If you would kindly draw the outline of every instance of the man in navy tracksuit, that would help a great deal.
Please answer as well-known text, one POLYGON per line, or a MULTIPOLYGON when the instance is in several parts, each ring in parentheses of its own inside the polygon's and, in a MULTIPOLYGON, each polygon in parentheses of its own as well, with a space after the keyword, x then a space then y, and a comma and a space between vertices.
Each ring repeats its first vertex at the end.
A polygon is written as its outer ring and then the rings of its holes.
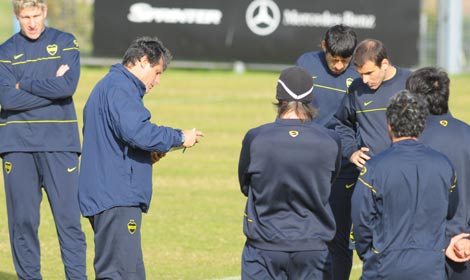
POLYGON ((335 116, 337 122, 335 128, 341 137, 343 154, 347 158, 358 167, 362 168, 366 160, 375 154, 389 147, 391 143, 388 135, 386 118, 385 113, 389 99, 396 93, 405 88, 405 83, 410 71, 397 67, 393 66, 390 61, 385 47, 382 42, 372 39, 367 39, 358 44, 354 54, 353 62, 361 78, 354 81, 349 88, 349 93, 344 98, 335 116))
POLYGON ((182 130, 156 125, 150 121, 150 112, 144 107, 143 98, 160 80, 161 75, 171 61, 171 54, 157 38, 142 37, 135 40, 126 51, 122 64, 113 65, 108 74, 94 87, 84 108, 83 149, 79 182, 79 202, 83 216, 88 217, 94 231, 95 253, 94 266, 96 279, 145 279, 145 275, 140 236, 142 212, 148 211, 152 194, 152 164, 163 156, 173 147, 192 147, 203 133, 195 130, 182 130))
MULTIPOLYGON (((428 103, 430 115, 427 119, 426 126, 419 140, 429 146, 446 155, 451 161, 456 171, 459 183, 459 204, 455 216, 448 224, 448 229, 450 236, 455 236, 461 233, 470 233, 470 193, 470 174, 469 170, 470 164, 470 127, 465 123, 453 117, 449 112, 448 105, 450 80, 447 74, 444 70, 433 67, 424 67, 413 72, 407 79, 407 89, 415 93, 424 95, 428 103)), ((446 260, 446 269, 447 279, 458 280, 470 279, 470 264, 467 262, 456 262, 448 258, 446 260)))
POLYGON ((450 241, 446 234, 446 222, 453 217, 458 203, 455 173, 451 163, 446 156, 426 146, 417 140, 425 125, 428 112, 425 100, 417 95, 406 91, 401 91, 391 99, 386 113, 392 146, 368 160, 361 172, 352 199, 352 217, 354 226, 355 246, 358 254, 363 261, 362 279, 431 279, 440 280, 445 279, 445 256, 444 251, 450 241))
POLYGON ((353 57, 353 63, 360 77, 354 80, 337 111, 334 116, 335 122, 335 130, 341 137, 343 157, 347 159, 360 170, 367 159, 371 156, 389 147, 391 142, 388 136, 387 123, 385 113, 386 107, 391 96, 400 90, 405 89, 405 83, 410 71, 392 65, 385 47, 381 41, 370 39, 366 39, 359 43, 355 50, 353 57))
POLYGON ((42 279, 40 271, 40 246, 38 236, 38 229, 40 221, 40 205, 42 197, 42 187, 47 193, 58 234, 61 253, 67 279, 86 279, 86 249, 85 238, 81 229, 80 216, 77 196, 78 188, 78 156, 80 152, 80 145, 76 115, 72 98, 78 83, 80 72, 79 50, 77 42, 73 35, 45 26, 47 7, 43 0, 13 0, 13 5, 21 30, 0 46, 0 104, 2 108, 0 115, 0 153, 3 160, 3 167, 11 248, 13 261, 19 279, 42 279))
POLYGON ((248 131, 243 141, 238 168, 240 187, 243 194, 248 197, 245 210, 244 225, 244 233, 247 238, 242 257, 242 279, 331 279, 329 272, 327 242, 333 238, 335 233, 335 223, 329 203, 331 184, 337 174, 340 163, 340 141, 334 132, 312 122, 316 112, 310 105, 312 97, 313 85, 311 77, 307 71, 299 67, 291 67, 282 71, 277 85, 278 117, 274 123, 266 124, 248 131))
MULTIPOLYGON (((305 68, 313 78, 315 94, 312 104, 318 111, 318 116, 312 121, 321 125, 328 126, 348 90, 349 86, 358 75, 351 61, 353 53, 357 43, 356 33, 351 28, 341 25, 335 25, 328 29, 321 43, 322 51, 306 52, 297 60, 296 65, 305 68)), ((330 204, 335 218, 336 232, 334 239, 328 243, 332 263, 331 268, 334 280, 348 280, 352 266, 353 253, 349 246, 349 240, 351 225, 351 198, 358 173, 354 165, 347 158, 343 158, 340 174, 332 187, 330 198, 330 204)))

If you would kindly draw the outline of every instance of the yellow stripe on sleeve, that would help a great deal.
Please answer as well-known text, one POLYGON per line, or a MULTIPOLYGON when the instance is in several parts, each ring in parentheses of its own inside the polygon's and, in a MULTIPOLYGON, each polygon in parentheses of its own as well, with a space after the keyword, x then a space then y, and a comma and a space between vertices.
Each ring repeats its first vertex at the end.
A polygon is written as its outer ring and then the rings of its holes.
POLYGON ((76 120, 33 120, 29 121, 8 121, 4 123, 0 123, 0 126, 4 126, 12 124, 22 124, 41 123, 78 123, 78 121, 76 120))
POLYGON ((375 193, 376 193, 376 191, 373 186, 366 182, 361 178, 359 176, 358 180, 362 182, 365 186, 369 188, 375 193))

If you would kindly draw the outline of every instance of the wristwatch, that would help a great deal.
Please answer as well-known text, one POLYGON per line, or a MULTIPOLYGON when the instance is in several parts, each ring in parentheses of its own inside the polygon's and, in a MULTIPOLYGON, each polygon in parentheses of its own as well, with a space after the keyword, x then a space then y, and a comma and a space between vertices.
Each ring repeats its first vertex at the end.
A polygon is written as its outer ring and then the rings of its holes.
POLYGON ((186 139, 185 140, 185 136, 183 132, 184 131, 180 131, 181 135, 181 145, 183 145, 186 139))

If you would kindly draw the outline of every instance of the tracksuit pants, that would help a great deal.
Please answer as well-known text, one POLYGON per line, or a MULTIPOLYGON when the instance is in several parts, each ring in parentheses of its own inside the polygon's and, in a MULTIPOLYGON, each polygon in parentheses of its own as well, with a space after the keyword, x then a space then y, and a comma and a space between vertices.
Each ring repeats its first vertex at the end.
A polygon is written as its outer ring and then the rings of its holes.
POLYGON ((94 232, 95 253, 94 266, 96 279, 117 280, 145 280, 145 271, 141 243, 141 232, 142 210, 138 207, 122 207, 118 206, 104 211, 96 215, 88 217, 94 232))
POLYGON ((328 250, 322 250, 300 251, 293 252, 275 251, 264 250, 245 244, 242 256, 242 271, 241 280, 286 280, 290 279, 301 280, 331 280, 328 257, 328 250))
POLYGON ((350 248, 350 236, 352 220, 351 219, 351 200, 356 178, 338 178, 333 185, 332 188, 329 201, 335 219, 336 227, 336 233, 334 239, 330 242, 328 242, 328 248, 330 252, 331 260, 331 268, 333 280, 348 280, 351 272, 353 259, 353 252, 350 248))
POLYGON ((449 280, 469 280, 470 278, 470 262, 458 263, 455 262, 447 258, 446 259, 446 279, 449 280))
POLYGON ((40 205, 42 198, 42 187, 48 197, 58 235, 62 259, 65 269, 66 279, 86 279, 86 243, 84 234, 81 228, 80 215, 78 200, 78 154, 71 152, 36 152, 24 153, 16 152, 3 154, 3 169, 7 208, 9 232, 13 261, 19 279, 42 279, 40 271, 40 245, 38 235, 38 230, 40 222, 40 205))

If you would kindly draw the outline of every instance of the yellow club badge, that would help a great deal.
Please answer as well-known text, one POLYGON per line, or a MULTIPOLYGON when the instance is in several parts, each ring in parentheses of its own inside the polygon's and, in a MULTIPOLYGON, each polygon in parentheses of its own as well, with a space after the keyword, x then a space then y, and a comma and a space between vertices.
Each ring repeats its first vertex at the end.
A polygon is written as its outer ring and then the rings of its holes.
POLYGON ((346 79, 346 87, 349 88, 349 87, 352 83, 354 79, 350 77, 346 79))
POLYGON ((12 169, 12 163, 10 162, 5 162, 4 167, 7 174, 11 174, 10 173, 12 169))
POLYGON ((57 44, 52 44, 54 45, 49 45, 46 47, 46 51, 47 49, 48 54, 52 56, 56 54, 58 50, 58 48, 57 44))
POLYGON ((360 176, 364 175, 365 173, 366 175, 367 170, 368 169, 364 166, 360 173, 360 176))
POLYGON ((137 225, 134 219, 130 219, 127 225, 128 230, 130 234, 134 234, 135 233, 137 229, 137 225))
POLYGON ((299 132, 295 130, 290 130, 289 133, 290 136, 294 138, 298 136, 299 134, 299 132))
POLYGON ((448 125, 448 121, 446 120, 442 120, 441 119, 440 124, 445 127, 448 125))

